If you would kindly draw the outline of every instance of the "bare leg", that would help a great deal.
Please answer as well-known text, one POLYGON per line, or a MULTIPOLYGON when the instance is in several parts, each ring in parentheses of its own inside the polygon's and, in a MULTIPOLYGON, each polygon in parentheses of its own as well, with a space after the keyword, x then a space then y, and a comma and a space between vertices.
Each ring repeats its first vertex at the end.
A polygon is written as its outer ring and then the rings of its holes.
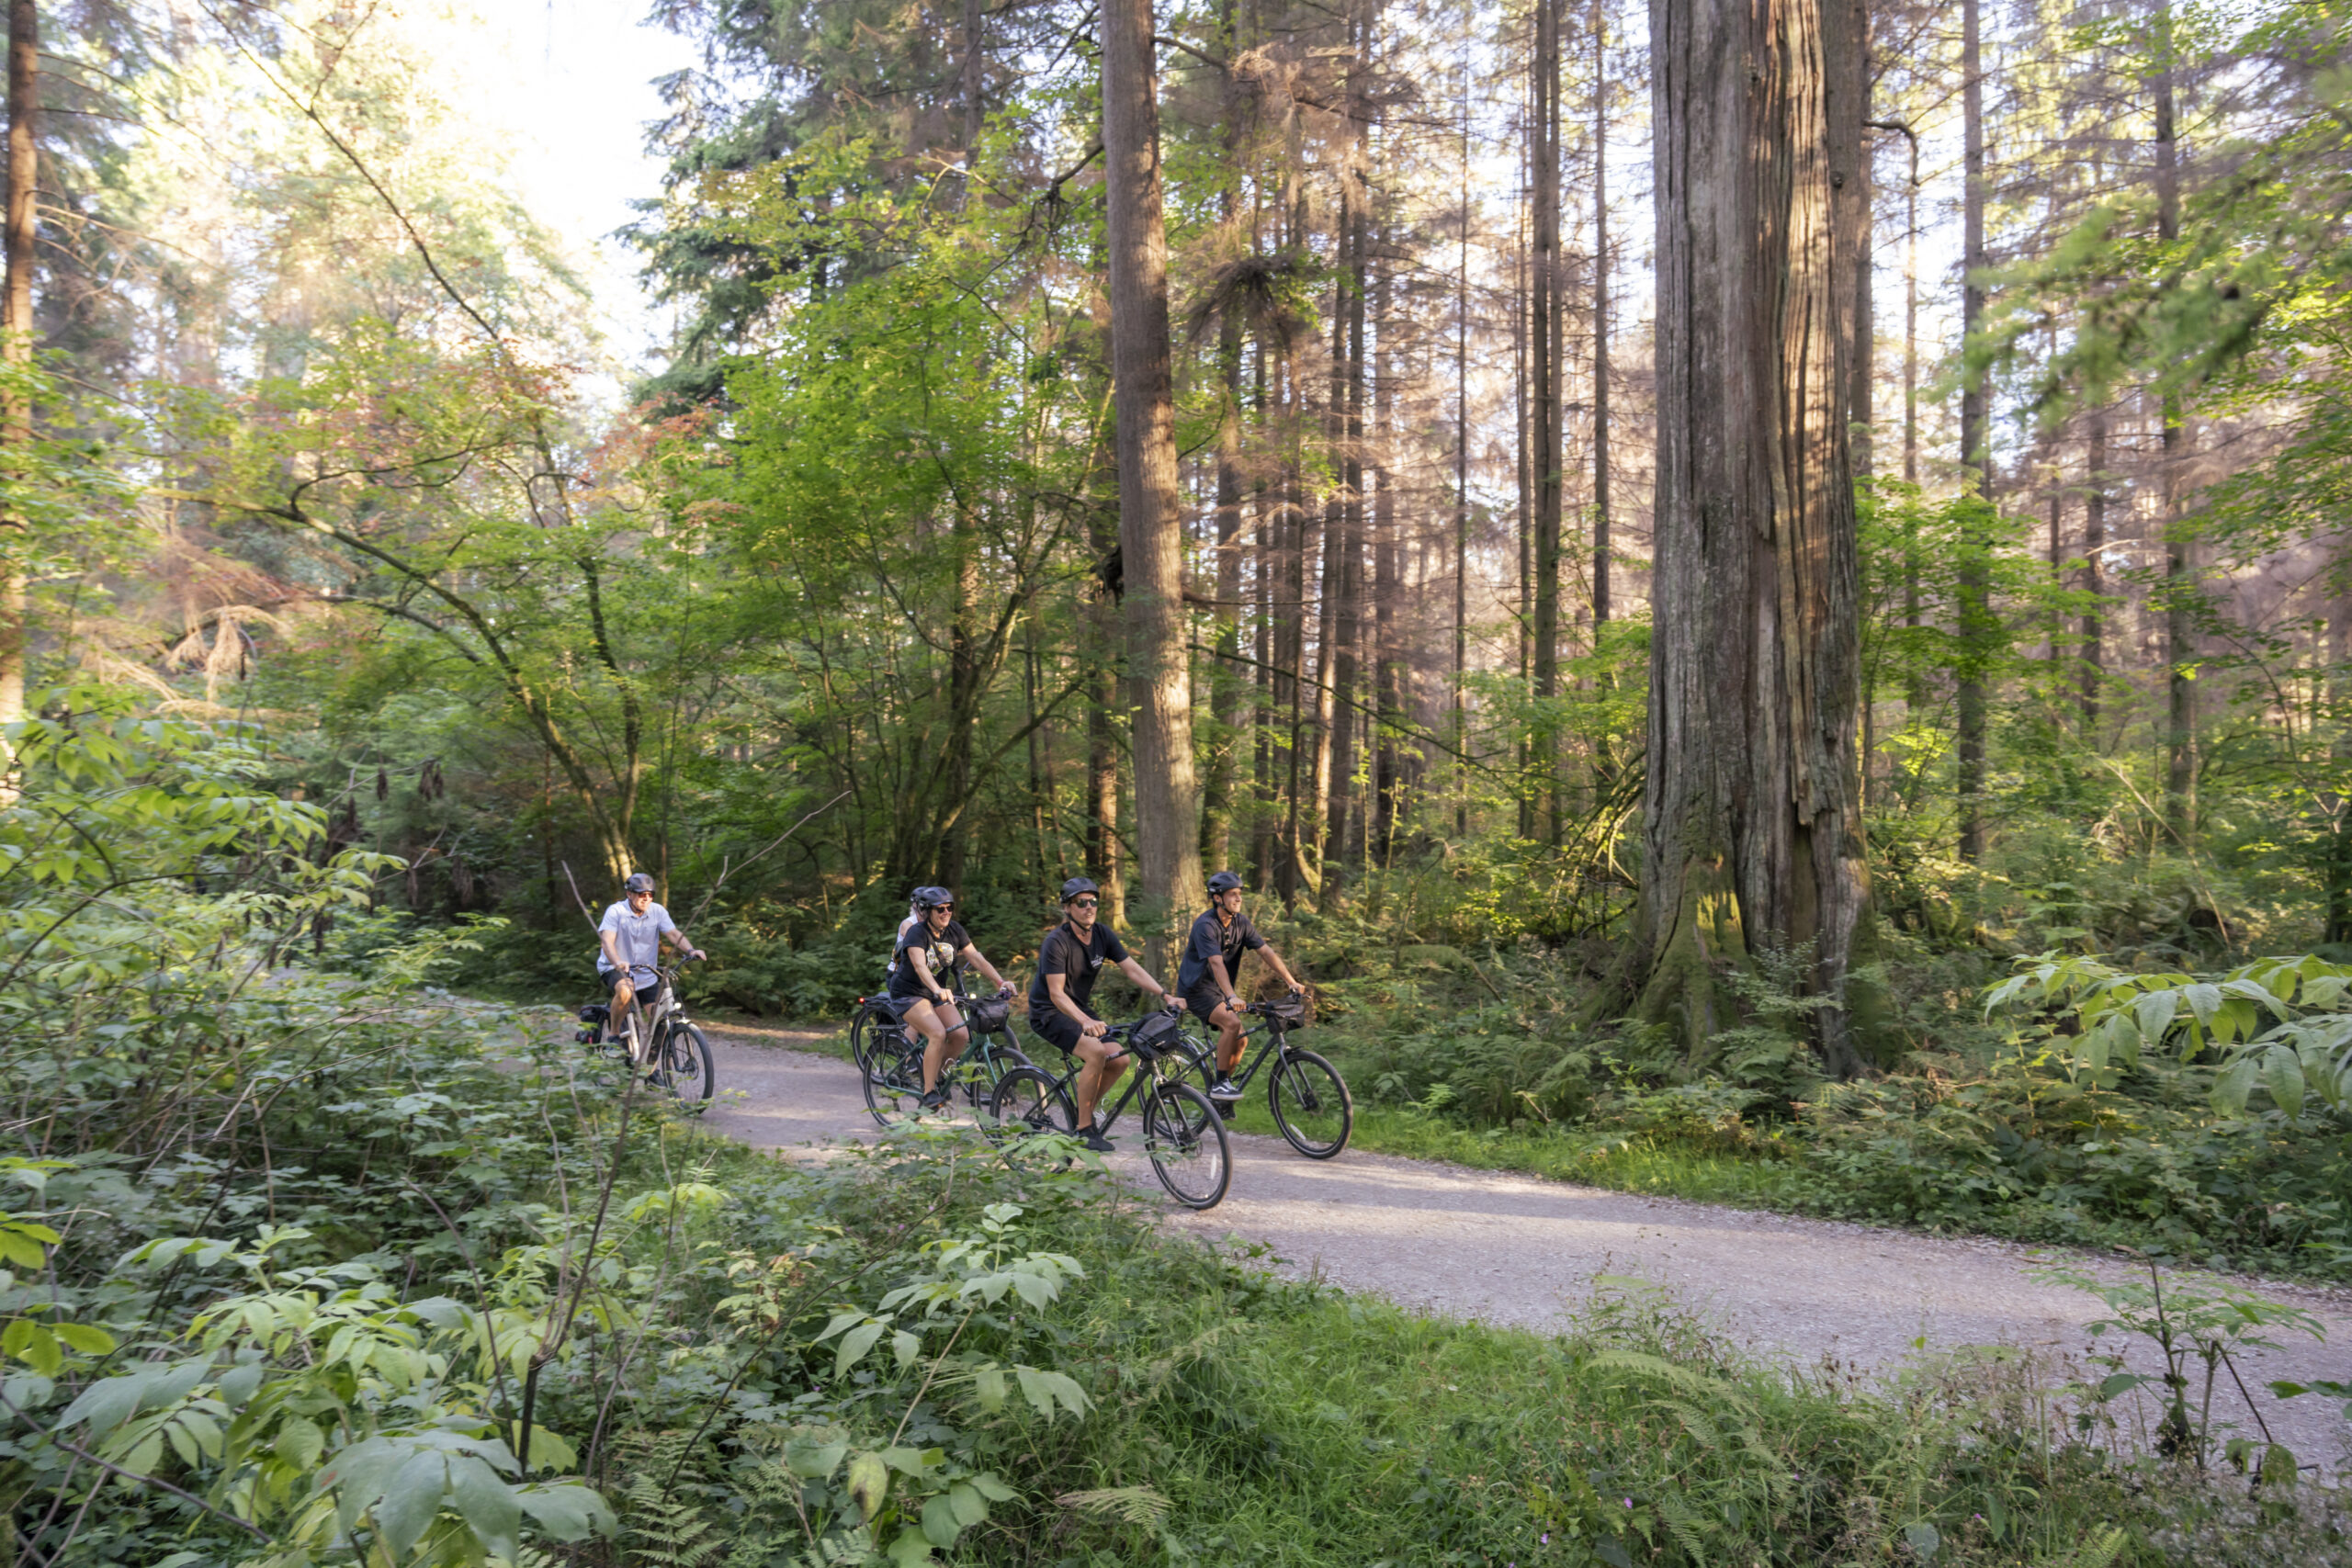
POLYGON ((1127 1060, 1123 1048, 1100 1039, 1084 1038, 1075 1049, 1083 1065, 1075 1084, 1080 1132, 1092 1125, 1100 1099, 1113 1089, 1126 1069, 1127 1060))
POLYGON ((946 1065, 959 1058, 968 1044, 970 1035, 956 1008, 945 1005, 935 1010, 933 1015, 940 1032, 933 1033, 927 1031, 923 1069, 923 1086, 926 1095, 935 1089, 946 1065))
POLYGON ((1228 1076, 1239 1064, 1244 1045, 1243 1019, 1229 1005, 1220 1004, 1211 1014, 1211 1021, 1219 1031, 1216 1057, 1218 1073, 1228 1076))
POLYGON ((629 1040, 629 1025, 635 995, 632 982, 624 976, 616 981, 610 1007, 609 1032, 616 1041, 626 1042, 629 1040))

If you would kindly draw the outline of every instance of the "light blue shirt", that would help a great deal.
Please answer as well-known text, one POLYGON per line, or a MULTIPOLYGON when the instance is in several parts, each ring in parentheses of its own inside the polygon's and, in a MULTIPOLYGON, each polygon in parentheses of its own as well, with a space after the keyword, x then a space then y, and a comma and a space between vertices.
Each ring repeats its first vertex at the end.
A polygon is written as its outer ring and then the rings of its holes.
MULTIPOLYGON (((650 901, 642 915, 633 912, 626 899, 612 904, 605 913, 598 931, 615 934, 614 949, 634 974, 651 967, 660 960, 662 937, 681 935, 663 905, 650 901)), ((597 956, 599 971, 609 972, 609 964, 600 942, 597 956)))

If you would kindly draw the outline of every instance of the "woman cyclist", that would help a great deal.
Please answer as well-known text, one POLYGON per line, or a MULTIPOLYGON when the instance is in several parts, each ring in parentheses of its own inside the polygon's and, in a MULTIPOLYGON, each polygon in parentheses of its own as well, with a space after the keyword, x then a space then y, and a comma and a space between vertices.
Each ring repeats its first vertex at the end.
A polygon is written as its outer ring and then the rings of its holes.
POLYGON ((1012 987, 971 942, 963 926, 953 919, 954 897, 944 888, 926 886, 912 895, 918 919, 902 931, 888 992, 893 1000, 905 1003, 902 1018, 924 1037, 922 1109, 935 1110, 948 1098, 938 1083, 946 1065, 962 1055, 970 1034, 955 1003, 951 982, 961 964, 971 964, 999 987, 1000 998, 1011 998, 1012 987))

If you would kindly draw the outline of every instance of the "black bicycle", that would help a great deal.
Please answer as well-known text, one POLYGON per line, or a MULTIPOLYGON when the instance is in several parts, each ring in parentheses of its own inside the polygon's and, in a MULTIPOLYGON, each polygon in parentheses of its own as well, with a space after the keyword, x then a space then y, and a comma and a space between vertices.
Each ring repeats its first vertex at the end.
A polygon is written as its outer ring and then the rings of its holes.
MULTIPOLYGON (((710 1046, 698 1028, 687 1017, 675 991, 677 969, 638 964, 632 971, 649 973, 656 978, 650 999, 643 985, 637 987, 636 1000, 617 1028, 618 1048, 656 1086, 666 1089, 682 1102, 707 1101, 715 1091, 715 1071, 710 1046)), ((595 1044, 611 1021, 609 1004, 598 1003, 581 1009, 579 1018, 589 1026, 574 1036, 580 1043, 595 1044)))
POLYGON ((1235 1085, 1245 1091, 1261 1066, 1272 1061, 1267 1087, 1268 1106, 1278 1131, 1297 1151, 1310 1158, 1329 1159, 1342 1151, 1351 1137, 1352 1122, 1351 1099, 1341 1077, 1327 1058, 1287 1043, 1287 1032, 1306 1023, 1306 1003, 1296 995, 1250 1004, 1243 1010, 1262 1020, 1244 1036, 1262 1036, 1254 1055, 1246 1055, 1241 1070, 1232 1076, 1235 1085))
MULTIPOLYGON (((1161 1184, 1179 1203, 1200 1211, 1216 1206, 1227 1193, 1230 1179, 1230 1152, 1223 1122, 1206 1096, 1181 1076, 1197 1063, 1178 1022, 1182 1007, 1172 1007, 1106 1031, 1104 1040, 1123 1043, 1142 1066, 1128 1076, 1124 1090, 1102 1115, 1101 1125, 1106 1133, 1140 1092, 1145 1151, 1161 1184)), ((1001 1142, 1045 1134, 1078 1134, 1077 1115, 1070 1088, 1083 1066, 1072 1055, 1069 1071, 1057 1078, 1033 1064, 1013 1069, 999 1083, 991 1104, 992 1135, 1001 1142)))
MULTIPOLYGON (((890 1128, 920 1111, 925 1039, 904 1023, 904 1010, 914 1000, 873 997, 863 998, 853 1029, 853 1050, 858 1060, 866 1104, 879 1125, 890 1128)), ((1030 1060, 1013 1043, 1010 1000, 994 998, 975 999, 965 995, 959 976, 956 987, 958 1006, 970 1035, 962 1056, 944 1066, 939 1082, 953 1094, 960 1092, 986 1126, 998 1086, 1013 1069, 1032 1066, 1030 1060)))

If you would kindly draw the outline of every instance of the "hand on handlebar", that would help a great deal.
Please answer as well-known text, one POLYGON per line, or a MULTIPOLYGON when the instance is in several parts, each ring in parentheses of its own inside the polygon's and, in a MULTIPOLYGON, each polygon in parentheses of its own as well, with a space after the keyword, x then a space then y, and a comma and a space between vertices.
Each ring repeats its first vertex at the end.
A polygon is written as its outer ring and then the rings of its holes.
POLYGON ((1009 981, 1001 983, 997 993, 999 1000, 1009 1000, 1014 996, 1014 987, 1009 981))
POLYGON ((1081 1035, 1085 1038, 1101 1039, 1107 1032, 1109 1026, 1103 1021, 1090 1019, 1081 1025, 1081 1035))

